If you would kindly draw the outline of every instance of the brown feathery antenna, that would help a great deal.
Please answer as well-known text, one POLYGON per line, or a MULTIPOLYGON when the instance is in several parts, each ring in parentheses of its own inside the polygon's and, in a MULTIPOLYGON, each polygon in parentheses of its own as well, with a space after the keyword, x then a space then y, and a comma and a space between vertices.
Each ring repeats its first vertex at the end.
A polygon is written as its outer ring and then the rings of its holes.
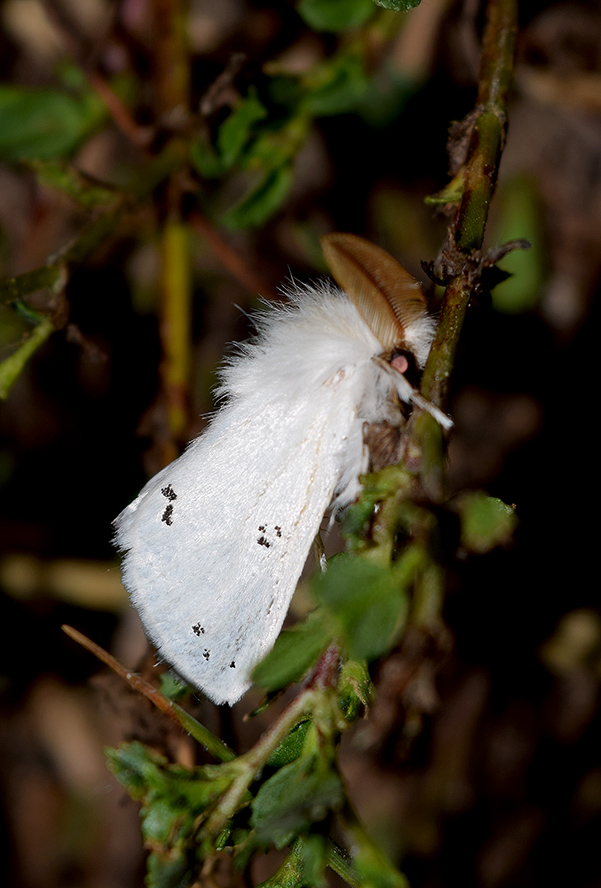
POLYGON ((386 351, 401 347, 405 341, 405 331, 411 324, 425 315, 427 311, 426 297, 422 285, 395 259, 384 250, 363 238, 349 233, 332 233, 321 237, 320 241, 325 258, 336 281, 353 301, 363 318, 386 351))

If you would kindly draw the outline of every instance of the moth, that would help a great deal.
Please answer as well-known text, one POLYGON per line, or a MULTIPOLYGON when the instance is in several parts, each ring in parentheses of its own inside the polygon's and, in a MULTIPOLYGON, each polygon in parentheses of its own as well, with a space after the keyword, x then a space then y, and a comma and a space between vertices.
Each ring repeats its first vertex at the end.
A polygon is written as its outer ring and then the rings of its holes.
POLYGON ((321 239, 324 255, 337 283, 326 279, 312 285, 290 285, 287 303, 272 306, 256 318, 257 334, 224 363, 217 394, 222 404, 206 430, 188 446, 183 454, 149 481, 138 496, 116 519, 116 545, 124 552, 122 578, 149 637, 161 655, 183 679, 219 704, 236 702, 250 686, 252 669, 273 646, 324 514, 337 515, 355 500, 361 489, 360 476, 375 463, 390 461, 394 450, 382 456, 373 442, 396 438, 408 404, 429 411, 445 429, 452 421, 434 405, 424 400, 410 380, 412 370, 423 369, 435 330, 422 286, 388 253, 358 236, 336 232, 321 239))

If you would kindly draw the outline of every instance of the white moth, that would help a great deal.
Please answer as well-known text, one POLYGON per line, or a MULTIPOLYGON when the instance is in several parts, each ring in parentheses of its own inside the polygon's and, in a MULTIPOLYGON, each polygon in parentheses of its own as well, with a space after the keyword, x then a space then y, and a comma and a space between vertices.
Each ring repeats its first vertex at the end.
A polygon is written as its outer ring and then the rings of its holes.
POLYGON ((235 703, 249 687, 252 669, 273 646, 325 512, 337 513, 353 502, 360 490, 359 476, 371 466, 365 431, 378 423, 398 428, 402 421, 400 401, 418 403, 447 428, 452 421, 417 393, 404 376, 413 354, 418 369, 424 367, 435 328, 420 284, 383 250, 351 234, 332 234, 322 239, 324 254, 341 289, 330 282, 290 289, 289 304, 275 306, 257 319, 258 337, 242 346, 222 371, 219 395, 225 401, 206 430, 177 459, 148 482, 138 497, 116 518, 116 543, 125 553, 122 578, 150 639, 175 671, 217 703, 235 703))

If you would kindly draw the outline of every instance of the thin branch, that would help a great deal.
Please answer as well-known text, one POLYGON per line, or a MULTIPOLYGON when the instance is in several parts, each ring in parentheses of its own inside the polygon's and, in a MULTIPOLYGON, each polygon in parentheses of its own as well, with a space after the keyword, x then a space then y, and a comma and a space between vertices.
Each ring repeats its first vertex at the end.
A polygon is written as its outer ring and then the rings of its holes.
POLYGON ((464 167, 462 199, 449 230, 447 242, 436 264, 436 272, 448 281, 436 335, 422 380, 422 395, 444 408, 448 398, 449 382, 465 312, 478 277, 481 260, 480 250, 483 242, 490 204, 496 182, 501 153, 504 145, 507 125, 507 104, 513 79, 517 28, 517 0, 490 0, 487 7, 487 19, 484 31, 477 104, 474 114, 470 116, 471 130, 464 167))
MULTIPOLYGON (((167 406, 167 423, 170 439, 163 448, 162 460, 166 465, 176 454, 177 446, 185 436, 188 425, 190 397, 189 391, 192 360, 192 345, 191 341, 192 293, 191 256, 188 229, 182 218, 181 209, 184 180, 176 171, 168 182, 165 192, 164 222, 161 234, 161 269, 160 278, 161 306, 159 326, 163 355, 160 367, 161 389, 167 406)), ((186 39, 186 10, 184 0, 151 0, 155 45, 155 92, 158 120, 173 127, 186 119, 189 113, 189 57, 186 39)), ((180 169, 187 156, 187 145, 175 137, 171 142, 171 150, 180 157, 180 169)))
POLYGON ((277 294, 268 282, 254 271, 242 256, 226 241, 204 216, 197 212, 189 214, 188 221, 191 228, 207 241, 214 254, 226 270, 250 293, 261 295, 264 299, 277 299, 277 294))
POLYGON ((222 762, 232 761, 236 758, 235 754, 227 745, 179 706, 166 697, 137 674, 129 670, 104 649, 71 626, 63 625, 62 629, 71 638, 91 653, 127 682, 130 687, 145 697, 217 759, 222 762))

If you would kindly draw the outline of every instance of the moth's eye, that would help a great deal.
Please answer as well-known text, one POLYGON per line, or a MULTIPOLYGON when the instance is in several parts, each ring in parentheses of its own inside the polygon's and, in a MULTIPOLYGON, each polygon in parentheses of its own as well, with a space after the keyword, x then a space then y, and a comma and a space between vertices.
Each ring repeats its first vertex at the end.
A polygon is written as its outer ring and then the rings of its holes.
POLYGON ((415 357, 412 352, 400 348, 394 350, 390 359, 390 364, 394 369, 403 374, 410 384, 416 386, 419 382, 420 374, 415 357))

